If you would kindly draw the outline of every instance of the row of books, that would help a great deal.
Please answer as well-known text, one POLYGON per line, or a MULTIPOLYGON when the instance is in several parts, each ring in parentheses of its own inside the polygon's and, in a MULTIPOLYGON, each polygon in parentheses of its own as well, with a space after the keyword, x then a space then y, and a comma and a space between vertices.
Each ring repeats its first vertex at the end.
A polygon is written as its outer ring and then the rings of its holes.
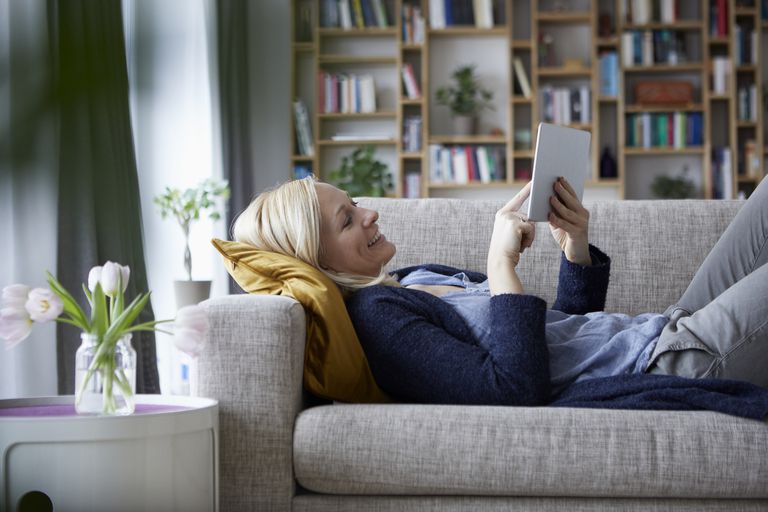
POLYGON ((410 173, 406 173, 403 183, 404 186, 403 191, 403 196, 406 198, 417 198, 421 197, 421 174, 416 172, 412 172, 410 173))
POLYGON ((732 70, 730 58, 722 56, 716 56, 712 58, 712 92, 715 94, 725 94, 729 92, 729 88, 730 78, 732 70))
POLYGON ((617 51, 606 51, 599 54, 599 84, 601 96, 618 96, 618 79, 619 75, 618 56, 617 51))
POLYGON ((624 10, 627 14, 627 22, 635 24, 647 24, 653 22, 672 23, 678 20, 678 7, 677 0, 624 0, 624 10))
POLYGON ((425 39, 425 20, 421 8, 418 6, 407 3, 402 4, 402 42, 408 44, 422 44, 425 39))
POLYGON ((736 65, 752 65, 757 63, 758 59, 757 55, 759 50, 758 33, 754 30, 742 27, 737 24, 734 29, 735 48, 734 53, 736 65))
POLYGON ((419 152, 422 148, 422 139, 421 135, 422 129, 422 116, 409 116, 404 118, 403 135, 403 150, 406 152, 419 152))
POLYGON ((685 34, 683 32, 664 29, 659 30, 627 31, 622 36, 622 60, 625 67, 630 67, 638 65, 650 65, 662 63, 667 64, 677 64, 686 60, 685 34))
POLYGON ((406 96, 410 99, 419 99, 421 96, 421 90, 412 65, 407 63, 402 66, 401 70, 406 96))
POLYGON ((713 199, 733 199, 733 182, 731 160, 731 150, 727 147, 716 147, 712 149, 711 161, 712 193, 713 199))
POLYGON ((474 182, 489 183, 495 181, 503 181, 506 177, 505 146, 446 146, 432 143, 429 148, 430 181, 434 183, 454 183, 463 184, 474 182))
POLYGON ((390 10, 392 8, 391 3, 384 0, 322 0, 320 11, 320 23, 321 27, 331 28, 335 27, 347 29, 371 27, 387 28, 390 24, 389 20, 394 19, 390 10))
POLYGON ((429 19, 431 28, 438 29, 459 25, 473 25, 479 28, 492 28, 495 23, 504 24, 503 12, 504 6, 503 2, 488 0, 429 0, 429 19))
POLYGON ((310 127, 309 118, 306 107, 301 100, 295 100, 293 105, 294 109, 294 115, 296 142, 299 155, 308 156, 314 156, 314 149, 310 127))
POLYGON ((376 111, 376 99, 374 78, 370 75, 340 74, 332 74, 320 71, 318 79, 318 103, 320 113, 370 113, 376 111))
POLYGON ((577 123, 587 124, 591 119, 591 107, 590 100, 591 94, 589 86, 583 85, 576 87, 555 87, 551 85, 546 85, 541 88, 542 121, 565 125, 577 123))
POLYGON ((743 121, 756 121, 758 110, 757 106, 758 94, 758 90, 756 84, 740 86, 737 93, 737 119, 743 121))
POLYGON ((689 112, 649 113, 633 113, 627 114, 626 125, 626 146, 631 147, 640 147, 644 148, 663 147, 679 149, 694 146, 701 146, 703 142, 703 114, 699 112, 689 112))
POLYGON ((726 37, 728 34, 728 0, 710 0, 710 9, 709 30, 710 36, 717 37, 726 37))

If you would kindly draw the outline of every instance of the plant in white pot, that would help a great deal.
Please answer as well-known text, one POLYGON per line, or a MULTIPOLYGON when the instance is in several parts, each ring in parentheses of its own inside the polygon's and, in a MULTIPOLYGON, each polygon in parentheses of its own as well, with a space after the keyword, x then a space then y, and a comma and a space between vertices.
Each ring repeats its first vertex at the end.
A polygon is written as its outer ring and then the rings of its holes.
POLYGON ((182 307, 191 304, 196 304, 210 297, 211 280, 197 281, 192 279, 192 260, 189 245, 189 236, 192 223, 200 219, 201 214, 208 212, 209 219, 216 220, 221 218, 216 199, 226 200, 230 193, 227 181, 220 181, 212 179, 206 179, 197 186, 183 190, 167 187, 164 193, 155 197, 154 202, 159 206, 162 219, 171 216, 176 219, 184 234, 185 240, 184 265, 187 280, 178 280, 174 282, 177 307, 182 307))
POLYGON ((454 124, 455 135, 470 135, 475 133, 479 113, 485 108, 493 109, 491 102, 493 95, 489 90, 483 89, 476 74, 474 65, 463 65, 454 70, 451 76, 454 84, 438 88, 436 92, 437 103, 450 108, 454 124))

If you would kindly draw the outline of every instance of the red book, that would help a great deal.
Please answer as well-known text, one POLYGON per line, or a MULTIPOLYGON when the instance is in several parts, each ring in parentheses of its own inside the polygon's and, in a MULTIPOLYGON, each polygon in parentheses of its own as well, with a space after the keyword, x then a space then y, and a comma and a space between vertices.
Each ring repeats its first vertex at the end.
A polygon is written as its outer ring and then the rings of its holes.
POLYGON ((465 146, 465 152, 467 159, 468 173, 469 181, 479 181, 479 171, 476 166, 476 159, 472 157, 474 156, 474 152, 473 147, 469 146, 465 146))
POLYGON ((674 114, 667 114, 667 144, 670 148, 674 146, 674 114))
POLYGON ((325 94, 325 78, 324 74, 321 70, 318 74, 318 98, 317 107, 319 113, 324 113, 325 99, 326 101, 325 94))
POLYGON ((717 0, 717 32, 718 36, 727 36, 727 0, 717 0))

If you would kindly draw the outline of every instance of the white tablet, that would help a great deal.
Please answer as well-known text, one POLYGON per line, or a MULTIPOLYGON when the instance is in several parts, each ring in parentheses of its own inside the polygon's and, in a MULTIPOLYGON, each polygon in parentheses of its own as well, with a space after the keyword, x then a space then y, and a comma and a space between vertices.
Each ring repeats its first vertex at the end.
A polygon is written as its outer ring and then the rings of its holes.
POLYGON ((591 136, 591 132, 545 123, 539 123, 533 164, 532 183, 528 207, 528 219, 537 222, 548 220, 548 215, 551 209, 549 201, 554 192, 553 186, 558 177, 563 176, 577 193, 579 200, 583 197, 584 184, 589 173, 589 152, 591 136))

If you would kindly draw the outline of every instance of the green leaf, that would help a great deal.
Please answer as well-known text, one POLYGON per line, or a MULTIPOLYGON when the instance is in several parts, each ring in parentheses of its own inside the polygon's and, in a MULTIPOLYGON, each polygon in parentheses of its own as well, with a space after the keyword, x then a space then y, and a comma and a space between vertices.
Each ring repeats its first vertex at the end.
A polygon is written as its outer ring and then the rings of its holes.
POLYGON ((99 282, 97 283, 92 295, 93 302, 91 314, 91 324, 97 336, 102 337, 107 330, 109 325, 109 321, 106 301, 106 297, 99 282))
POLYGON ((64 308, 64 312, 68 314, 83 330, 90 331, 90 325, 85 314, 77 302, 72 296, 50 272, 46 272, 47 276, 47 281, 52 291, 62 300, 64 308))
POLYGON ((139 294, 117 319, 115 319, 109 327, 104 336, 104 340, 111 342, 116 341, 119 336, 128 328, 145 307, 150 297, 150 293, 139 294))

